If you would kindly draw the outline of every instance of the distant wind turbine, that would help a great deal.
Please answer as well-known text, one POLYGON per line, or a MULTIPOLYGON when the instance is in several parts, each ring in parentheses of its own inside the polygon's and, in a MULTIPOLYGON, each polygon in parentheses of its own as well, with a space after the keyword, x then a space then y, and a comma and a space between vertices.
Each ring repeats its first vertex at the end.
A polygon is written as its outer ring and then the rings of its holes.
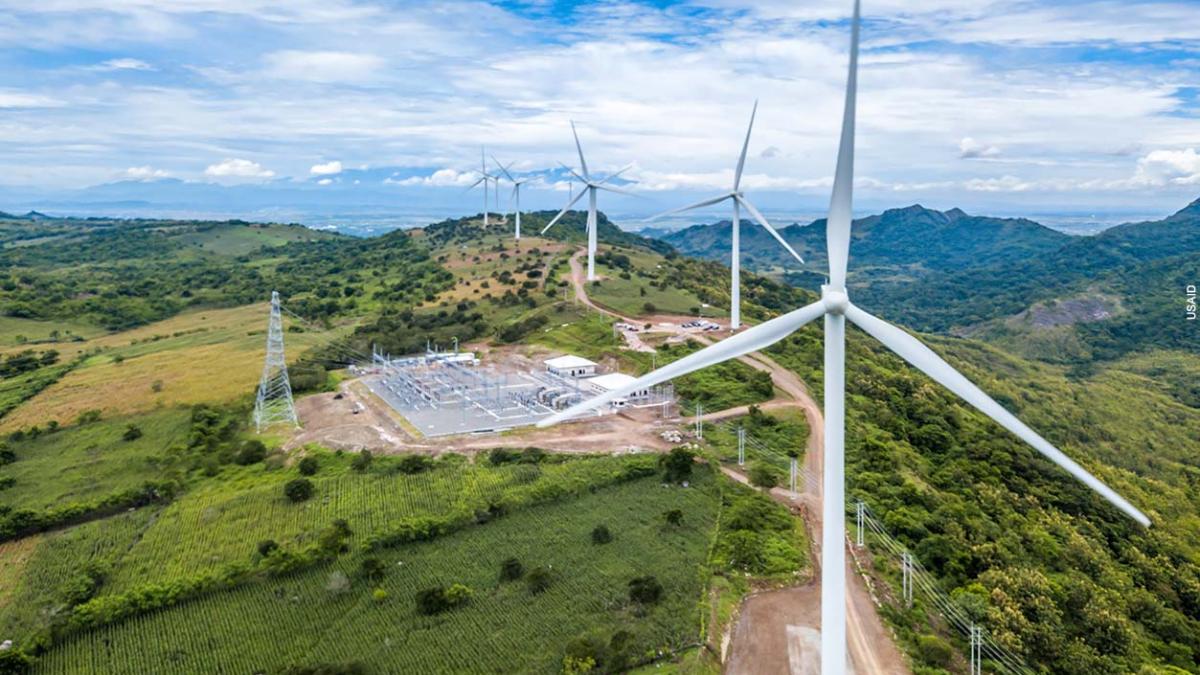
POLYGON ((680 213, 717 204, 725 200, 730 200, 732 207, 731 263, 731 328, 735 330, 740 327, 740 208, 744 206, 759 223, 798 261, 803 264, 803 259, 769 223, 757 208, 749 202, 740 190, 740 183, 744 168, 749 143, 758 105, 757 100, 753 108, 748 129, 735 172, 732 189, 730 192, 693 204, 654 215, 647 220, 653 220, 669 215, 680 213))
POLYGON ((646 375, 629 384, 587 400, 537 423, 539 427, 549 426, 673 378, 765 348, 781 340, 819 317, 824 317, 824 380, 825 430, 821 562, 821 674, 840 675, 846 672, 845 483, 844 451, 845 359, 845 322, 846 318, 885 346, 1025 442, 1142 525, 1149 526, 1151 521, 1141 511, 1011 414, 939 356, 907 332, 860 309, 849 300, 845 286, 852 219, 852 201, 860 6, 856 0, 853 15, 849 70, 841 137, 827 226, 827 247, 830 276, 819 301, 751 328, 646 375))
MULTIPOLYGON (((467 192, 482 184, 483 186, 483 226, 486 228, 489 224, 489 213, 488 192, 489 182, 496 181, 496 187, 498 193, 498 180, 486 171, 485 149, 481 147, 481 169, 479 170, 480 178, 468 187, 467 192)), ((498 209, 498 197, 497 199, 497 211, 498 209)))
POLYGON ((563 167, 584 184, 584 189, 576 196, 572 198, 560 213, 553 218, 541 232, 543 234, 561 219, 577 201, 587 194, 589 198, 587 221, 588 252, 587 280, 592 281, 596 279, 594 266, 597 243, 597 191, 602 190, 634 196, 632 193, 606 184, 631 167, 626 167, 599 181, 594 180, 589 171, 573 121, 571 125, 580 161, 581 175, 568 167, 563 167))
MULTIPOLYGON (((493 156, 493 161, 506 178, 513 184, 512 198, 514 199, 515 209, 515 239, 520 240, 521 213, 520 206, 520 187, 528 181, 528 179, 518 180, 512 176, 507 167, 503 165, 493 156)), ((498 181, 497 183, 497 193, 498 191, 498 181)))

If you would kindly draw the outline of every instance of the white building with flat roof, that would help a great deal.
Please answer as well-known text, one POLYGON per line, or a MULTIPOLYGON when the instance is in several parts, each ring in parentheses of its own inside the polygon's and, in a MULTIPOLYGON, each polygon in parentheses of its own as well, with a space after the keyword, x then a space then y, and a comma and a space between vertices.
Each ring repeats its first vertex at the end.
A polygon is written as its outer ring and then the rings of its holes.
POLYGON ((566 355, 544 360, 548 372, 556 376, 573 378, 588 377, 595 375, 597 367, 596 363, 585 358, 573 355, 566 355))
MULTIPOLYGON (((593 393, 597 395, 604 394, 634 382, 638 378, 622 373, 610 373, 589 378, 584 381, 585 386, 593 393)), ((647 388, 634 391, 627 396, 613 401, 614 407, 621 407, 625 405, 631 400, 639 400, 649 398, 651 389, 647 388)))

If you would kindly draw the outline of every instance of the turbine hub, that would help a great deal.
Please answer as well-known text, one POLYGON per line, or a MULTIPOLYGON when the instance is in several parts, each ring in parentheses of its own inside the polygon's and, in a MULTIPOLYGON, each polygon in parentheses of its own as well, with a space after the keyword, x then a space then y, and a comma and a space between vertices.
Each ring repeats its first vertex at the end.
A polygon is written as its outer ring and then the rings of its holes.
POLYGON ((834 315, 843 315, 849 304, 849 298, 844 288, 833 288, 827 285, 822 285, 822 301, 827 312, 834 315))

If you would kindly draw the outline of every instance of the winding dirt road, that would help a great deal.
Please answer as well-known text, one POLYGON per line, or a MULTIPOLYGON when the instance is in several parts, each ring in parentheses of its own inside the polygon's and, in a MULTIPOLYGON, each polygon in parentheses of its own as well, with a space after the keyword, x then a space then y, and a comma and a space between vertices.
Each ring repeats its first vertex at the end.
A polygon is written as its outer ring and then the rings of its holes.
MULTIPOLYGON (((725 662, 725 673, 755 675, 766 673, 818 674, 820 663, 820 544, 822 536, 822 481, 813 480, 796 501, 788 491, 776 487, 770 496, 803 514, 808 525, 815 573, 812 581, 801 586, 754 594, 743 603, 725 662)), ((884 626, 863 577, 853 567, 853 556, 847 555, 847 641, 852 671, 861 674, 907 675, 910 671, 889 630, 884 626)), ((774 386, 792 400, 776 399, 760 405, 765 409, 798 405, 804 412, 810 430, 805 461, 810 476, 823 476, 824 422, 821 410, 800 378, 760 351, 738 358, 757 370, 770 373, 774 386)), ((581 250, 569 258, 575 300, 605 315, 636 325, 646 322, 668 325, 707 345, 714 342, 709 334, 684 331, 680 325, 692 317, 667 316, 628 317, 593 302, 587 295, 585 273, 580 259, 587 251, 581 250)), ((748 414, 748 405, 705 415, 704 420, 715 421, 748 414)), ((727 466, 722 470, 733 479, 748 484, 747 476, 727 466)))

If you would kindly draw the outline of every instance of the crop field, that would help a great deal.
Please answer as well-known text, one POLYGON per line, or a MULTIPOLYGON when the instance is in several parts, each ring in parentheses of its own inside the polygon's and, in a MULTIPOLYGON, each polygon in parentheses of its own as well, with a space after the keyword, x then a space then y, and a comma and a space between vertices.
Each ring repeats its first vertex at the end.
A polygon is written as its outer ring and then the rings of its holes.
POLYGON ((298 475, 294 470, 265 471, 259 466, 242 469, 231 467, 217 480, 201 486, 165 508, 132 549, 126 561, 114 569, 105 588, 105 593, 119 593, 141 584, 209 570, 228 562, 243 562, 253 558, 257 541, 271 539, 283 544, 314 544, 319 531, 336 519, 345 519, 356 533, 386 532, 401 517, 446 515, 456 508, 484 508, 513 485, 560 485, 591 480, 625 465, 626 458, 595 458, 552 464, 491 467, 444 465, 420 474, 382 473, 361 474, 346 470, 348 457, 322 456, 323 471, 313 478, 315 492, 311 500, 297 504, 289 502, 282 493, 284 484, 298 475))
POLYGON ((664 488, 653 477, 629 482, 568 501, 532 508, 426 543, 411 544, 379 555, 387 570, 380 583, 367 583, 358 572, 363 554, 355 553, 309 571, 281 579, 258 582, 71 638, 41 659, 36 673, 108 672, 267 672, 278 666, 360 662, 374 672, 560 672, 566 642, 586 634, 606 640, 618 629, 631 632, 638 656, 693 645, 700 640, 700 601, 704 592, 707 558, 721 500, 716 479, 707 474, 696 476, 690 488, 664 488), (432 617, 418 615, 413 598, 422 588, 462 582, 475 592, 465 605, 432 617), (542 566, 552 573, 549 589, 534 595, 523 581, 499 582, 500 563, 511 556, 520 559, 526 570, 542 566), (630 604, 627 582, 649 573, 664 587, 661 602, 643 607, 630 604), (600 523, 609 526, 614 540, 604 545, 593 544, 589 533, 600 523), (686 514, 681 526, 668 526, 661 515, 669 509, 680 509, 686 514), (348 587, 335 583, 339 571, 351 581, 348 587))
POLYGON ((40 628, 46 620, 63 609, 66 589, 78 578, 89 563, 110 567, 122 558, 136 539, 154 519, 156 509, 146 508, 50 533, 42 534, 0 544, 0 633, 10 638, 25 638, 40 628))
POLYGON ((40 509, 97 499, 121 490, 138 487, 145 481, 157 479, 160 473, 158 461, 170 445, 186 441, 190 416, 189 411, 172 408, 139 416, 116 418, 71 427, 8 444, 17 453, 18 461, 0 468, 0 475, 15 478, 15 484, 0 493, 0 502, 14 508, 40 509), (141 437, 129 442, 122 437, 131 423, 143 432, 141 437))
MULTIPOLYGON (((0 432, 56 421, 67 425, 85 410, 100 409, 107 416, 142 412, 165 406, 219 403, 252 395, 259 377, 264 351, 268 307, 264 304, 234 308, 193 311, 142 327, 89 340, 58 345, 64 361, 83 353, 95 353, 70 373, 0 420, 0 432)), ((293 360, 307 348, 340 333, 337 329, 324 332, 286 333, 285 340, 288 357, 293 360)))

